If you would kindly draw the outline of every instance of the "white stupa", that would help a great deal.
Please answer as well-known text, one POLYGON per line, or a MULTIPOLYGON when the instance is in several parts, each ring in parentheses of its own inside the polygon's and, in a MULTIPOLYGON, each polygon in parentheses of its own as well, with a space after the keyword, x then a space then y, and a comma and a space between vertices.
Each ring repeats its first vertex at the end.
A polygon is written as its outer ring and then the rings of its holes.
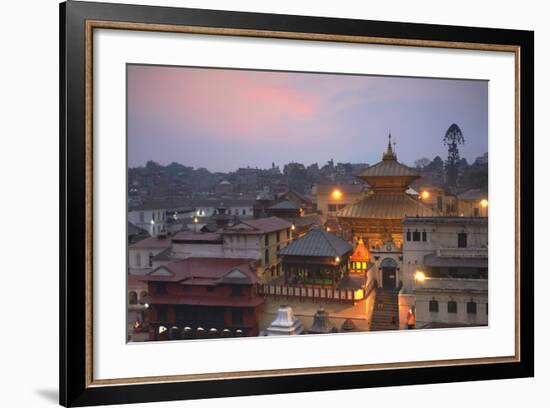
POLYGON ((304 330, 301 321, 294 316, 293 311, 291 307, 286 305, 281 305, 278 310, 276 318, 266 330, 266 335, 270 336, 277 335, 296 335, 301 334, 304 330))

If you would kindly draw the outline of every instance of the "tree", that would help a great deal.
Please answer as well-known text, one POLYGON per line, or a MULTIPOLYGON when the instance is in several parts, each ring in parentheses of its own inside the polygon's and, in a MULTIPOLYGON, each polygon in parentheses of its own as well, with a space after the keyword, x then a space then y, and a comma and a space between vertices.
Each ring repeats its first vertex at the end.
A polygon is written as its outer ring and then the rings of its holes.
POLYGON ((416 168, 417 167, 418 169, 422 169, 429 165, 431 161, 427 158, 426 157, 422 157, 414 162, 416 168))
POLYGON ((448 156, 445 165, 447 180, 447 185, 450 187, 456 187, 458 179, 459 171, 458 165, 460 160, 458 145, 464 144, 464 138, 461 130, 458 125, 453 123, 448 129, 443 139, 444 144, 448 147, 448 156))

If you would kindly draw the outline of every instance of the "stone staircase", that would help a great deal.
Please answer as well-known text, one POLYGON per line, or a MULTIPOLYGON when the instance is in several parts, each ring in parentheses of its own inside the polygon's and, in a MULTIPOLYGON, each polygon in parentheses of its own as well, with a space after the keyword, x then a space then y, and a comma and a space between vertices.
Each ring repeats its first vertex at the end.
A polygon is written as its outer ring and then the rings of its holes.
POLYGON ((374 307, 370 330, 374 331, 399 330, 398 300, 398 289, 391 289, 377 288, 374 303, 374 307))

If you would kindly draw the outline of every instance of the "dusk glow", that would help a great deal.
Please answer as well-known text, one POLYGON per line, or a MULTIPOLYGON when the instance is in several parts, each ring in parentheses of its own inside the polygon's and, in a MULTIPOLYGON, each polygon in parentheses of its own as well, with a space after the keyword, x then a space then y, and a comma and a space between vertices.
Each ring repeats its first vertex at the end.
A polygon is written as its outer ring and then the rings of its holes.
POLYGON ((149 159, 164 164, 178 162, 188 166, 205 167, 212 171, 232 171, 245 166, 268 168, 273 163, 281 165, 294 160, 307 165, 316 162, 321 165, 332 158, 337 162, 372 163, 379 161, 387 143, 387 136, 390 131, 396 142, 396 151, 400 161, 410 165, 420 157, 447 156, 442 140, 445 132, 452 123, 459 124, 466 142, 460 148, 461 155, 470 162, 488 150, 488 82, 482 81, 447 80, 255 71, 128 65, 128 158, 130 167, 144 165, 149 159))

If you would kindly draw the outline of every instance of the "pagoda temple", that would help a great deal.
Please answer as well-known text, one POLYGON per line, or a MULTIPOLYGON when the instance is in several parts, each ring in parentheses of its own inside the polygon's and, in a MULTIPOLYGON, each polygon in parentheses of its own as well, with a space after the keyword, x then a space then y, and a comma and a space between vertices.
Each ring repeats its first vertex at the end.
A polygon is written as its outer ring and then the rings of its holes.
POLYGON ((345 233, 349 238, 365 240, 368 248, 379 247, 392 240, 400 247, 402 243, 403 228, 401 222, 405 216, 437 216, 436 212, 416 198, 406 192, 412 182, 421 177, 418 171, 398 162, 392 146, 390 133, 386 152, 385 150, 381 161, 361 172, 357 177, 369 185, 370 189, 365 198, 338 211, 336 215, 345 233))

